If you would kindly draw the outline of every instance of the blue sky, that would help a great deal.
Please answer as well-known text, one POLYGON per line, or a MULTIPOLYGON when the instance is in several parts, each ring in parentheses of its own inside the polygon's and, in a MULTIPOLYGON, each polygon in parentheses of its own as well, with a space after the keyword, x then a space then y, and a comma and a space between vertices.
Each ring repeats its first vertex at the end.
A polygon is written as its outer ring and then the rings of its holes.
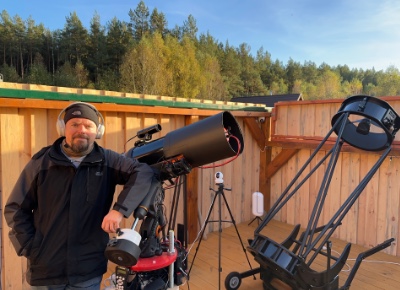
MULTIPOLYGON (((165 14, 170 29, 177 25, 181 26, 190 14, 195 18, 200 33, 208 33, 224 45, 227 40, 231 46, 237 47, 243 43, 249 44, 253 56, 261 47, 270 53, 272 60, 279 60, 285 65, 290 58, 302 64, 306 61, 312 61, 318 66, 324 62, 332 66, 347 64, 351 68, 384 70, 393 65, 400 70, 400 1, 394 0, 271 0, 168 0, 144 0, 150 12, 155 8, 165 14)), ((63 28, 70 13, 75 11, 85 27, 89 29, 89 24, 96 10, 104 25, 114 17, 124 21, 129 21, 128 11, 136 8, 140 0, 73 0, 59 1, 37 0, 9 0, 3 1, 1 10, 6 10, 11 17, 18 15, 25 20, 30 16, 35 20, 36 24, 42 23, 51 30, 63 28)))

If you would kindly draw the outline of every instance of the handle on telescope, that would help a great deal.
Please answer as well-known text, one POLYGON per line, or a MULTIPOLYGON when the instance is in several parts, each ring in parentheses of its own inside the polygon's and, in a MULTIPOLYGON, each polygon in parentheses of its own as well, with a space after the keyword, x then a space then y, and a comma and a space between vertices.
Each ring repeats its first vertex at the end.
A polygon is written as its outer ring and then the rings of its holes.
POLYGON ((151 208, 151 207, 154 203, 154 198, 155 200, 156 195, 161 189, 161 183, 154 177, 149 191, 141 203, 136 209, 134 212, 134 216, 136 220, 137 219, 141 220, 145 218, 151 208))

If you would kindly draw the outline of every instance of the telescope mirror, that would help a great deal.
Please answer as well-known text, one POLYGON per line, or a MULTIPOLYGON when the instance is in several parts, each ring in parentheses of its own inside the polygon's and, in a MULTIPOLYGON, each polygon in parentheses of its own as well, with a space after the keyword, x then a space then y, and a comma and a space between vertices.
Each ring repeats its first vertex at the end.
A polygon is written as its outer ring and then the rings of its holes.
POLYGON ((391 145, 400 126, 400 118, 394 109, 386 102, 378 98, 365 95, 357 95, 348 98, 344 101, 338 111, 333 117, 331 123, 335 128, 335 133, 339 134, 339 127, 334 125, 342 118, 346 118, 346 122, 341 139, 351 145, 357 148, 368 151, 378 151, 386 149, 391 145))

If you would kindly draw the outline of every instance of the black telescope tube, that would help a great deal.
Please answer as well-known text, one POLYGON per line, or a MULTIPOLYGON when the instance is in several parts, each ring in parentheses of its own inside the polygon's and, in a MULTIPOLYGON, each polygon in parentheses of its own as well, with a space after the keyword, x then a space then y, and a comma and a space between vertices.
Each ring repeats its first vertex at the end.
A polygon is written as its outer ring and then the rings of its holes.
POLYGON ((197 167, 230 157, 241 154, 244 148, 244 143, 241 128, 232 114, 228 110, 176 130, 167 133, 165 137, 140 145, 129 150, 126 155, 129 157, 135 158, 142 162, 152 165, 156 165, 166 160, 182 155, 191 167, 197 167), (225 129, 229 135, 225 136, 225 129))
POLYGON ((202 120, 169 133, 165 136, 164 147, 164 154, 166 158, 170 158, 182 154, 191 166, 195 167, 214 162, 223 159, 234 156, 238 153, 240 154, 244 149, 243 139, 240 128, 233 116, 229 112, 225 111, 221 113, 202 120), (237 138, 237 139, 231 137, 227 140, 224 129, 237 138), (240 145, 240 153, 238 151, 240 145))

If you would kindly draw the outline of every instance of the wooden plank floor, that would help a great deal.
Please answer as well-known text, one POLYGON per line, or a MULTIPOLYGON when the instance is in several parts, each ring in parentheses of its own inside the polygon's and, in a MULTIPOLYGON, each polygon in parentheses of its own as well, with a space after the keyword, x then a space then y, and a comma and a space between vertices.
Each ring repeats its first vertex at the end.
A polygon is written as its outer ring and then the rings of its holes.
MULTIPOLYGON (((226 276, 232 272, 237 272, 241 273, 250 269, 249 265, 234 226, 223 229, 221 236, 221 265, 220 282, 218 267, 219 262, 218 253, 218 243, 219 237, 218 232, 214 232, 207 235, 207 238, 202 240, 199 248, 195 242, 189 253, 189 269, 192 264, 190 275, 190 279, 185 285, 181 285, 178 289, 185 290, 194 290, 225 289, 224 285, 226 276), (197 249, 197 254, 194 261, 193 258, 197 249)), ((378 252, 363 261, 353 281, 350 289, 375 290, 383 289, 388 290, 395 290, 400 289, 400 258, 389 255, 382 252, 378 252)), ((262 233, 275 241, 280 242, 286 238, 292 230, 293 226, 278 222, 272 220, 266 228, 264 228, 262 233)), ((367 250, 359 246, 352 245, 347 264, 339 275, 339 285, 342 286, 345 282, 356 257, 361 252, 367 250)), ((245 247, 248 245, 248 239, 254 238, 254 231, 257 225, 257 220, 250 225, 247 223, 238 224, 237 227, 245 247)), ((250 290, 263 289, 261 280, 258 273, 255 277, 251 276, 243 279, 239 289, 244 290, 250 290)), ((346 243, 336 239, 332 239, 332 247, 333 253, 337 252, 341 253, 346 243)), ((259 265, 250 253, 246 253, 252 268, 257 268, 259 265)), ((110 263, 109 270, 103 277, 108 278, 115 269, 115 265, 110 263)), ((326 260, 320 262, 322 266, 326 268, 326 260)), ((278 285, 274 287, 282 289, 289 289, 278 285)))

